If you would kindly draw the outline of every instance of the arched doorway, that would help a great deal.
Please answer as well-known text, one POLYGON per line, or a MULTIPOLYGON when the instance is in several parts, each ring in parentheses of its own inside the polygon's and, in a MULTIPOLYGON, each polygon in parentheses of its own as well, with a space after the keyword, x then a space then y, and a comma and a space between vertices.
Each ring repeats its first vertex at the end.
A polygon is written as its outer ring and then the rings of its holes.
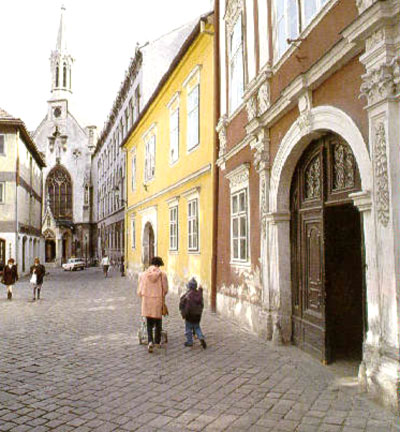
POLYGON ((361 222, 360 216, 349 195, 361 189, 360 175, 353 153, 345 141, 337 135, 329 134, 312 142, 301 156, 294 173, 290 191, 291 237, 292 313, 292 338, 294 343, 303 349, 315 355, 326 363, 343 358, 361 360, 364 322, 363 269, 361 222))
POLYGON ((155 254, 155 241, 154 231, 152 226, 150 222, 147 222, 144 229, 143 240, 143 262, 145 269, 149 266, 151 261, 155 254))
POLYGON ((44 232, 45 242, 45 262, 48 263, 54 262, 56 258, 56 244, 54 232, 49 229, 45 229, 47 230, 44 232))

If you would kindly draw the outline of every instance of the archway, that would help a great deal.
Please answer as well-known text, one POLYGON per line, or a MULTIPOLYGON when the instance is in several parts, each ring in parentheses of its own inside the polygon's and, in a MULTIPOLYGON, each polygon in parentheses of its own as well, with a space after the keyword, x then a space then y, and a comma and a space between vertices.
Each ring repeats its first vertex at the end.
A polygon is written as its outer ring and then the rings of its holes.
POLYGON ((56 242, 55 235, 52 230, 48 229, 44 232, 45 242, 45 262, 48 263, 54 262, 56 258, 56 242))
MULTIPOLYGON (((361 190, 349 196, 362 213, 362 231, 365 248, 365 264, 368 268, 368 274, 366 278, 366 294, 367 302, 373 301, 373 295, 369 290, 370 283, 374 283, 378 277, 374 265, 376 258, 374 220, 371 213, 372 166, 367 146, 358 128, 352 119, 344 112, 331 106, 322 106, 311 109, 308 113, 308 126, 297 120, 290 128, 282 140, 272 166, 270 178, 269 197, 269 211, 267 219, 266 244, 264 261, 266 266, 265 289, 265 295, 271 312, 272 324, 272 337, 288 342, 292 340, 292 286, 291 263, 290 226, 291 215, 290 209, 290 187, 296 167, 300 158, 311 142, 329 133, 334 133, 346 142, 350 147, 359 171, 361 190)), ((371 322, 377 318, 377 311, 368 309, 368 321, 371 322)))
POLYGON ((22 272, 24 273, 26 270, 26 266, 27 244, 27 237, 24 236, 22 240, 22 272))
POLYGON ((151 223, 147 222, 144 229, 143 238, 143 262, 145 269, 149 266, 151 261, 155 254, 155 241, 154 231, 151 223))
POLYGON ((2 266, 6 264, 6 240, 0 238, 0 266, 2 266))
POLYGON ((354 156, 350 148, 344 140, 333 134, 326 134, 310 144, 299 160, 292 180, 290 193, 291 201, 291 230, 292 322, 293 327, 292 340, 299 347, 315 355, 325 363, 341 358, 361 360, 363 333, 363 268, 361 246, 361 224, 360 215, 348 195, 360 191, 360 177, 354 156))

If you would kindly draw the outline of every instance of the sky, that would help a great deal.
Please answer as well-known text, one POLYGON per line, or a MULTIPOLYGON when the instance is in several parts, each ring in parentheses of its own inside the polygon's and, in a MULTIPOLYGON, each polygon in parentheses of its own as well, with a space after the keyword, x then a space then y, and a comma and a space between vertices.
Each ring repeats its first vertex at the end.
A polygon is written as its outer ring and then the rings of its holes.
POLYGON ((141 45, 158 37, 192 20, 211 9, 213 2, 208 0, 46 0, 0 0, 0 14, 1 18, 0 35, 1 46, 0 71, 0 107, 15 117, 23 119, 29 131, 34 131, 47 113, 47 102, 50 98, 50 52, 55 49, 62 5, 66 8, 65 14, 68 50, 75 60, 72 78, 74 104, 78 112, 74 113, 85 126, 91 124, 97 125, 100 133, 103 127, 124 77, 137 42, 141 45))

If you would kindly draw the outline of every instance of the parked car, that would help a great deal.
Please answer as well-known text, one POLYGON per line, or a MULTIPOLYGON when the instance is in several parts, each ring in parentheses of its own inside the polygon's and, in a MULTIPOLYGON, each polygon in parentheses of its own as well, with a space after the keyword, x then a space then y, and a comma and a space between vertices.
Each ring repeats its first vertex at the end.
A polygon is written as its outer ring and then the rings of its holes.
POLYGON ((63 269, 66 271, 72 271, 80 269, 80 270, 84 270, 85 268, 85 262, 80 258, 69 258, 67 262, 62 265, 63 269))

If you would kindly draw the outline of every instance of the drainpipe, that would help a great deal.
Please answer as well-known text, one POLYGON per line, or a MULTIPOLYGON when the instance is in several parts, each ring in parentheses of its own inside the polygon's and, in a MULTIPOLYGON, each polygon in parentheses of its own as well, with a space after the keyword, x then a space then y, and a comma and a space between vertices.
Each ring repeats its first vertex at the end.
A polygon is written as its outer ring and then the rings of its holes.
MULTIPOLYGON (((15 185, 16 183, 15 192, 16 196, 15 197, 15 214, 16 226, 15 253, 15 260, 18 266, 19 258, 19 246, 18 225, 18 195, 19 173, 19 130, 17 127, 16 138, 16 174, 15 185)), ((19 271, 21 271, 20 268, 19 271)))
POLYGON ((216 163, 219 151, 219 142, 216 130, 216 126, 218 122, 220 114, 220 78, 219 74, 220 66, 219 39, 219 0, 214 0, 214 37, 213 41, 214 53, 214 102, 213 147, 213 163, 212 167, 213 177, 213 218, 212 229, 213 233, 212 256, 211 281, 211 311, 215 313, 217 310, 217 268, 218 226, 218 206, 219 184, 219 169, 216 163))

